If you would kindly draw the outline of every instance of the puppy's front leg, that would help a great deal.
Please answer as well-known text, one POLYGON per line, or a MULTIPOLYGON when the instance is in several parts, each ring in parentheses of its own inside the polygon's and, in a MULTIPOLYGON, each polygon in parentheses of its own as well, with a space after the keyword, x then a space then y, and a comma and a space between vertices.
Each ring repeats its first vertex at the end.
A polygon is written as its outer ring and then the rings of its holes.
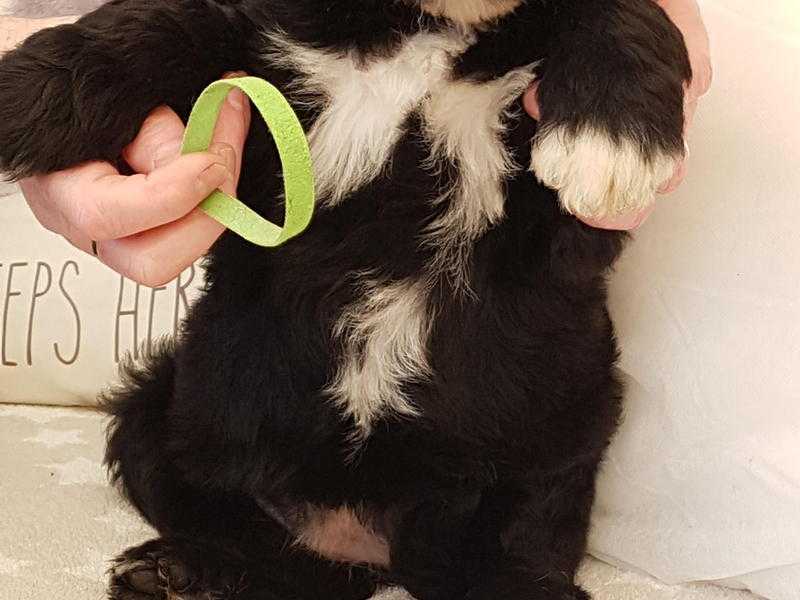
POLYGON ((672 174, 676 164, 683 156, 683 86, 691 77, 691 70, 682 35, 653 0, 591 0, 560 5, 555 21, 557 30, 541 72, 539 95, 542 117, 533 148, 532 169, 542 182, 558 191, 563 208, 571 214, 597 218, 641 210, 653 201, 657 190, 672 174))
POLYGON ((0 170, 16 178, 58 170, 89 160, 117 160, 124 146, 132 140, 147 114, 158 105, 168 104, 184 116, 203 87, 229 70, 241 69, 244 65, 243 47, 247 34, 247 21, 231 8, 209 0, 172 0, 166 3, 143 0, 116 0, 87 15, 74 24, 65 25, 38 32, 0 60, 0 170))

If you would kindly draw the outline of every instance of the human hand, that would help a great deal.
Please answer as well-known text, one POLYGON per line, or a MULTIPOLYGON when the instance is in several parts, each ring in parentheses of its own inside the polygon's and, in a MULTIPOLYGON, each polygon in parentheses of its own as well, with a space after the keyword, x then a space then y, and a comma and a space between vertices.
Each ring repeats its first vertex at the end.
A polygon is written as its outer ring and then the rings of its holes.
POLYGON ((123 152, 123 157, 136 174, 125 177, 110 163, 93 162, 55 173, 30 178, 20 182, 24 194, 33 213, 46 228, 61 235, 78 248, 91 254, 94 250, 101 261, 119 273, 146 286, 155 287, 170 281, 207 251, 224 231, 224 227, 196 207, 217 188, 235 196, 241 168, 243 148, 250 126, 250 104, 240 90, 234 89, 222 109, 211 146, 207 152, 179 156, 185 127, 177 114, 167 107, 159 107, 149 115, 136 138, 123 152))
MULTIPOLYGON (((708 33, 705 26, 696 0, 653 0, 658 3, 683 34, 687 47, 693 74, 692 82, 686 86, 684 99, 685 127, 685 137, 687 137, 696 111, 699 99, 707 93, 711 85, 713 74, 708 33)), ((586 224, 600 229, 621 230, 633 230, 640 226, 652 213, 656 206, 652 205, 643 211, 612 218, 600 219, 581 218, 586 224)), ((679 163, 671 179, 662 186, 658 193, 667 194, 676 190, 684 180, 687 169, 686 160, 688 156, 679 163)), ((528 90, 524 98, 524 105, 528 113, 535 119, 540 119, 540 113, 537 95, 537 83, 528 90)))

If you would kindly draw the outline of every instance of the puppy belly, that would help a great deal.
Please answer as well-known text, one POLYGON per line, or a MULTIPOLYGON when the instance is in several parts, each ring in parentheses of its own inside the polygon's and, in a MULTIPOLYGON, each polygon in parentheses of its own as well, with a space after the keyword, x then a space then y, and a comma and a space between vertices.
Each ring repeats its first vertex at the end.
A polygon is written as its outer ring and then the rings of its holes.
POLYGON ((345 508, 333 510, 315 508, 310 510, 296 534, 296 542, 322 556, 338 562, 368 564, 388 568, 390 560, 389 544, 386 539, 361 522, 351 509, 345 508))
POLYGON ((390 550, 387 538, 373 526, 365 524, 352 509, 345 507, 334 509, 325 509, 310 504, 300 505, 285 503, 277 504, 260 499, 259 504, 264 511, 287 530, 294 539, 294 543, 326 558, 339 562, 355 564, 367 564, 379 567, 388 568, 390 561, 390 550))

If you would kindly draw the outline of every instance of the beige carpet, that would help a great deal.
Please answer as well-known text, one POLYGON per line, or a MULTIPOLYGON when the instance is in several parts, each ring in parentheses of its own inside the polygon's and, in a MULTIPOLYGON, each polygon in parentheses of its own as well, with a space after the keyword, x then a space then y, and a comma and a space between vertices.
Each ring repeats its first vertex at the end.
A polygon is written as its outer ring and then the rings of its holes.
MULTIPOLYGON (((104 596, 105 571, 109 559, 125 547, 148 539, 153 534, 122 502, 114 491, 108 487, 101 462, 104 434, 103 418, 89 410, 0 405, 0 574, 0 600, 101 600, 104 596)), ((754 595, 707 585, 668 587, 642 575, 622 571, 588 557, 579 578, 598 600, 755 600, 754 595)), ((389 590, 380 596, 380 600, 410 600, 401 590, 389 590)))

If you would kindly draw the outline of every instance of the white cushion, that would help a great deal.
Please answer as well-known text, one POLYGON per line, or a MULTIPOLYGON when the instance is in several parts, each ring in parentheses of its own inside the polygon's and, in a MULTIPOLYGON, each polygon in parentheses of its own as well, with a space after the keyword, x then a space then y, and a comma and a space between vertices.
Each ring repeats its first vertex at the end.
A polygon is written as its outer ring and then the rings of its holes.
POLYGON ((118 361, 128 353, 135 354, 160 337, 174 332, 202 280, 199 269, 190 269, 170 285, 153 290, 141 287, 115 274, 95 259, 77 250, 61 238, 44 230, 34 218, 17 187, 4 184, 0 187, 0 218, 3 234, 0 238, 0 402, 18 402, 48 404, 93 404, 98 391, 116 378, 118 361))
POLYGON ((612 307, 623 349, 622 368, 631 376, 626 421, 610 453, 600 484, 591 547, 596 555, 646 571, 664 581, 721 580, 741 583, 772 599, 798 600, 800 592, 800 241, 797 218, 800 195, 800 4, 795 0, 773 0, 767 4, 741 0, 705 0, 702 7, 713 38, 716 78, 713 91, 702 103, 693 134, 690 178, 673 199, 665 199, 622 260, 613 282, 612 307))

